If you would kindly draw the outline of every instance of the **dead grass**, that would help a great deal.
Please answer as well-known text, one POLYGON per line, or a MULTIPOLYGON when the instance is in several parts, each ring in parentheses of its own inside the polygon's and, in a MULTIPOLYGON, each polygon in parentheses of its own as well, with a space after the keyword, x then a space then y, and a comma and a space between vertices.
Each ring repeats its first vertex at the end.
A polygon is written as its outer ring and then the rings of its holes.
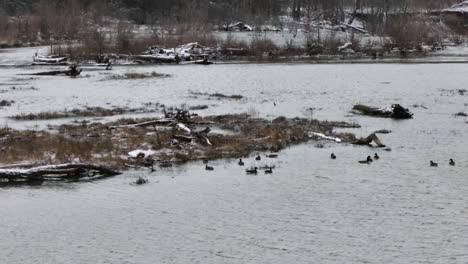
POLYGON ((138 108, 134 108, 118 107, 109 109, 98 107, 87 107, 84 109, 76 109, 50 112, 46 112, 23 114, 8 117, 11 119, 18 120, 49 120, 65 118, 92 117, 102 117, 118 115, 133 113, 152 113, 161 110, 162 106, 156 103, 155 105, 138 108))
POLYGON ((211 93, 213 94, 206 93, 194 92, 190 92, 192 95, 197 96, 205 96, 217 98, 222 99, 230 99, 239 100, 243 98, 245 98, 241 95, 228 95, 220 93, 211 93))
POLYGON ((391 42, 389 44, 396 46, 402 51, 414 49, 419 50, 423 44, 432 45, 442 42, 440 41, 444 38, 443 34, 446 29, 441 29, 435 28, 434 23, 431 23, 430 18, 418 16, 404 16, 393 19, 387 23, 383 33, 388 36, 391 42))

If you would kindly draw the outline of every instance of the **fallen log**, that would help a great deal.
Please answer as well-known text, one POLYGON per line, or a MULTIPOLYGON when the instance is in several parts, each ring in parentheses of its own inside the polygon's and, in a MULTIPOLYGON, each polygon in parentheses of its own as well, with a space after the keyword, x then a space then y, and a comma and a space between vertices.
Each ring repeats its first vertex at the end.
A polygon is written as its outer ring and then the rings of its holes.
POLYGON ((176 59, 175 55, 157 54, 153 55, 139 55, 133 56, 133 59, 139 62, 146 63, 176 63, 176 59))
POLYGON ((37 73, 30 74, 30 75, 39 76, 55 76, 59 75, 70 76, 75 77, 81 74, 82 70, 83 69, 78 69, 76 65, 71 65, 68 70, 56 71, 41 72, 37 73))
POLYGON ((361 138, 359 139, 352 143, 352 144, 361 145, 369 145, 373 142, 375 142, 376 143, 378 147, 386 147, 378 137, 376 134, 377 133, 373 133, 368 136, 369 137, 361 138))
POLYGON ((53 65, 59 63, 64 63, 68 61, 68 58, 66 57, 54 56, 44 56, 36 54, 35 55, 32 60, 36 63, 46 63, 50 65, 53 65))
POLYGON ((352 25, 349 23, 338 22, 342 25, 346 27, 350 28, 363 34, 368 34, 369 32, 365 30, 352 25))
POLYGON ((68 75, 67 73, 70 71, 66 70, 64 71, 52 71, 44 72, 34 73, 30 75, 43 76, 49 76, 64 75, 68 75))
POLYGON ((154 120, 141 123, 125 125, 115 126, 111 126, 108 128, 112 130, 115 129, 122 128, 135 127, 139 127, 158 126, 168 126, 172 124, 177 122, 177 120, 173 119, 161 119, 157 120, 154 120))
POLYGON ((191 141, 195 140, 195 137, 180 135, 173 135, 173 139, 175 139, 179 142, 183 142, 188 143, 193 142, 191 141))
POLYGON ((380 117, 388 118, 403 119, 410 119, 414 116, 413 115, 407 108, 403 108, 401 105, 397 104, 392 105, 390 108, 382 108, 372 107, 364 105, 358 105, 360 104, 353 106, 353 110, 359 111, 360 112, 365 115, 380 117))
POLYGON ((194 61, 194 64, 205 65, 210 65, 214 63, 210 61, 209 61, 206 59, 202 60, 198 60, 194 61))
POLYGON ((106 167, 89 164, 76 163, 78 164, 68 164, 54 165, 42 166, 29 169, 0 169, 0 179, 12 182, 17 181, 46 181, 44 180, 57 181, 71 179, 83 178, 87 177, 89 178, 97 176, 95 175, 106 176, 113 176, 121 173, 106 167))

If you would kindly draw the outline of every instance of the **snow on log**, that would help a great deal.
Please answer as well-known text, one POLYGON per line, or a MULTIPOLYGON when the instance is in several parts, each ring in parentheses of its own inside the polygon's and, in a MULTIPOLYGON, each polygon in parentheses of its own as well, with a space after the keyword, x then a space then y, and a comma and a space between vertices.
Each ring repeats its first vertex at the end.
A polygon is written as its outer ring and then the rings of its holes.
POLYGON ((63 63, 68 61, 68 59, 67 57, 53 56, 47 56, 37 55, 37 54, 33 57, 33 61, 36 63, 41 63, 54 64, 63 63))
POLYGON ((323 139, 335 141, 335 142, 340 143, 342 142, 342 140, 338 138, 332 137, 327 136, 321 133, 312 132, 311 131, 310 136, 315 136, 323 139))
POLYGON ((138 61, 156 63, 174 63, 176 62, 176 58, 175 55, 159 54, 155 54, 153 55, 137 55, 133 56, 134 59, 138 61))
POLYGON ((364 34, 368 34, 369 32, 365 30, 347 23, 340 22, 340 24, 344 26, 352 29, 364 34))
POLYGON ((445 9, 442 10, 442 13, 459 13, 461 14, 468 13, 468 1, 463 1, 462 3, 456 4, 449 8, 445 9))
POLYGON ((346 42, 343 46, 339 46, 338 49, 338 51, 347 50, 345 49, 351 48, 352 44, 351 42, 346 42))
POLYGON ((224 30, 227 31, 253 31, 253 27, 249 25, 242 22, 235 22, 237 23, 232 23, 226 26, 224 26, 224 30))
POLYGON ((29 169, 0 169, 0 179, 10 181, 20 181, 43 180, 62 180, 89 177, 93 177, 97 175, 106 176, 113 176, 121 173, 106 167, 80 163, 73 164, 52 165, 36 167, 29 169))
POLYGON ((185 125, 181 123, 179 123, 175 126, 180 130, 181 130, 190 134, 192 133, 191 129, 190 129, 185 125))
POLYGON ((365 115, 380 117, 390 118, 401 119, 411 119, 413 115, 407 108, 403 108, 402 106, 398 104, 394 104, 389 108, 382 108, 372 107, 364 105, 355 105, 352 109, 358 111, 365 115))

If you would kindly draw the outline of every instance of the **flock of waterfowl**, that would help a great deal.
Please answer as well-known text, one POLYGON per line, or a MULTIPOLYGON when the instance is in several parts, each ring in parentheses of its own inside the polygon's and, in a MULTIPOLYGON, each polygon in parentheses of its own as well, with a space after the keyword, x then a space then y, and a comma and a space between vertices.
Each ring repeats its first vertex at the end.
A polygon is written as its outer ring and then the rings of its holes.
MULTIPOLYGON (((430 166, 433 167, 438 167, 438 163, 435 162, 431 160, 430 162, 430 166)), ((455 161, 453 159, 449 159, 449 165, 451 166, 455 166, 455 161)))
MULTIPOLYGON (((370 164, 375 160, 379 160, 380 158, 380 157, 376 152, 373 157, 369 156, 366 159, 366 160, 359 161, 360 164, 370 164)), ((438 167, 438 163, 435 162, 431 160, 429 164, 432 167, 438 167)), ((449 160, 449 165, 451 166, 455 166, 455 162, 452 158, 450 159, 449 160)), ((330 158, 334 160, 337 159, 337 156, 333 153, 332 152, 330 158)))
MULTIPOLYGON (((375 161, 380 159, 380 156, 376 153, 375 152, 373 156, 367 156, 366 160, 358 161, 361 164, 370 164, 375 161)), ((246 169, 246 173, 249 174, 257 174, 259 169, 258 167, 253 167, 249 169, 246 169)), ((273 167, 268 167, 268 166, 263 168, 265 174, 272 174, 273 172, 273 167)), ((213 171, 214 167, 208 165, 208 160, 204 160, 205 165, 205 169, 208 171, 213 171)), ((430 166, 433 167, 437 167, 438 165, 439 164, 431 160, 430 162, 430 166)), ((279 156, 276 154, 269 154, 271 155, 266 155, 266 157, 271 158, 276 158, 279 156)), ((455 166, 455 163, 453 159, 449 159, 449 165, 451 166, 455 166)), ((239 159, 238 165, 240 166, 244 166, 245 164, 243 160, 239 159)), ((337 157, 334 153, 331 153, 330 158, 334 160, 338 158, 337 157)), ((259 155, 255 157, 255 161, 259 161, 261 160, 261 156, 259 155)))
MULTIPOLYGON (((247 169, 244 171, 248 174, 258 174, 258 172, 260 168, 257 167, 254 167, 247 169)), ((263 169, 265 174, 272 174, 273 172, 273 168, 275 167, 270 166, 266 166, 261 168, 262 169, 263 169)), ((209 160, 205 160, 203 161, 205 164, 205 170, 210 171, 214 171, 214 167, 208 165, 209 160)), ((238 164, 240 167, 245 166, 245 161, 244 163, 243 159, 239 159, 238 164)), ((266 155, 266 157, 271 158, 276 158, 279 156, 276 154, 269 154, 271 155, 266 155)), ((259 155, 255 157, 255 161, 261 161, 262 159, 260 155, 259 155)))
MULTIPOLYGON (((376 153, 372 156, 367 156, 366 160, 358 161, 361 164, 370 164, 375 161, 380 159, 380 156, 376 153)), ((247 174, 255 175, 258 174, 260 168, 257 167, 253 167, 245 170, 247 174)), ((209 171, 213 171, 216 169, 212 166, 208 165, 209 161, 206 159, 202 161, 205 165, 205 170, 209 171)), ((260 169, 263 169, 265 174, 273 174, 273 167, 269 166, 265 166, 260 169)), ((134 183, 139 184, 144 184, 148 182, 147 178, 139 177, 139 179, 134 183)), ((431 160, 429 165, 432 167, 438 167, 438 163, 431 160)), ((246 165, 243 159, 239 159, 238 165, 242 167, 246 165)), ((279 156, 276 154, 265 155, 268 158, 276 158, 279 156)), ((449 166, 455 166, 455 162, 453 159, 449 159, 449 166)), ((331 153, 330 158, 336 161, 337 157, 334 153, 331 153)), ((255 157, 255 161, 261 161, 262 159, 260 155, 255 157)))

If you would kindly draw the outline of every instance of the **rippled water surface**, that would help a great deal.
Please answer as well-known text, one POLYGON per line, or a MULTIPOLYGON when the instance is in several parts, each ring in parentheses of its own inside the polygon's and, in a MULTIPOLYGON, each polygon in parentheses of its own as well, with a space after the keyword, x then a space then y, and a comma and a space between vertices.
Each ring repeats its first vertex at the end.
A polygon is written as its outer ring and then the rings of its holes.
MULTIPOLYGON (((49 77, 25 80, 31 76, 18 75, 50 69, 34 67, 4 67, 0 69, 0 89, 35 86, 39 90, 17 90, 0 93, 0 99, 15 100, 13 106, 0 109, 1 124, 19 128, 42 126, 48 122, 13 122, 6 117, 16 114, 77 108, 85 106, 139 106, 150 101, 171 105, 210 105, 199 114, 211 114, 247 112, 270 118, 283 115, 359 122, 363 128, 350 130, 361 137, 377 129, 388 129, 394 132, 380 137, 393 151, 323 142, 323 148, 318 148, 316 142, 293 147, 281 152, 278 159, 265 159, 257 163, 248 158, 247 165, 276 165, 274 175, 247 176, 234 160, 213 161, 215 172, 206 172, 202 164, 194 163, 149 174, 145 171, 130 171, 120 176, 92 182, 46 184, 41 186, 0 186, 0 263, 468 263, 468 128, 467 119, 453 116, 458 112, 468 112, 468 94, 462 95, 455 90, 468 88, 468 64, 223 64, 208 66, 162 66, 116 67, 111 73, 103 71, 85 71, 81 78, 49 77), (349 112, 355 103, 385 106, 399 102, 415 113, 414 120, 397 121, 359 116, 349 112), (108 74, 151 71, 172 74, 170 78, 127 81, 108 80, 108 74), (189 92, 243 94, 243 100, 214 100, 204 96, 195 97, 189 92), (356 162, 377 151, 382 158, 371 165, 361 165, 356 162), (151 183, 138 187, 130 183, 139 175, 146 175, 151 183), (439 168, 428 167, 429 160, 439 161, 439 168), (454 158, 457 163, 455 167, 448 166, 448 158, 454 158), (336 161, 328 159, 332 151, 339 157, 336 161)), ((27 59, 33 50, 20 50, 20 55, 27 59)), ((6 65, 9 59, 4 57, 0 62, 6 65)))

